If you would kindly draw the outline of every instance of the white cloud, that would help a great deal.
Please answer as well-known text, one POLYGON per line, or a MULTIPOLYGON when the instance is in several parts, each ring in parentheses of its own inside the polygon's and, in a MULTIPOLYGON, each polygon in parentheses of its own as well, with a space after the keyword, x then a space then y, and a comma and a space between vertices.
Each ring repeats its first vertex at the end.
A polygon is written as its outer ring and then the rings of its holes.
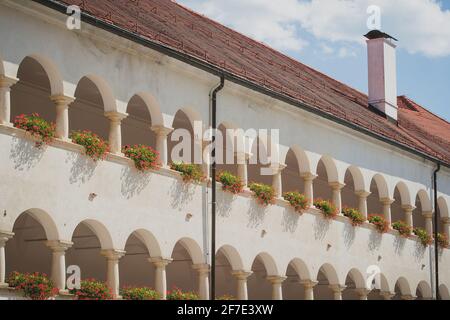
MULTIPOLYGON (((345 44, 357 43, 364 44, 362 35, 368 31, 366 24, 368 16, 366 11, 369 5, 377 5, 381 7, 382 13, 381 19, 382 30, 400 39, 399 46, 411 53, 418 53, 431 57, 441 57, 450 55, 450 10, 444 10, 440 2, 436 0, 285 0, 226 0, 178 0, 183 4, 257 40, 265 42, 279 50, 288 51, 299 51, 309 44, 305 39, 305 30, 321 41, 327 41, 326 47, 337 46, 341 49, 333 50, 340 56, 352 55, 351 49, 342 50, 345 44)), ((330 52, 323 45, 319 45, 321 49, 330 52)))

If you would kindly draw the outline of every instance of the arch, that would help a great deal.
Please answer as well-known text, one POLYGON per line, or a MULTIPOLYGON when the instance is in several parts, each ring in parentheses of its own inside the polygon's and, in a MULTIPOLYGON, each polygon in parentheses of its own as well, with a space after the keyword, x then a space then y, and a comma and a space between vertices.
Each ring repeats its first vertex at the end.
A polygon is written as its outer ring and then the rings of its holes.
POLYGON ((49 59, 45 57, 38 54, 32 54, 25 57, 24 58, 21 63, 27 58, 31 58, 41 66, 44 70, 49 80, 50 86, 51 95, 64 95, 64 90, 63 79, 59 70, 57 66, 49 59))
POLYGON ((43 228, 47 237, 47 240, 60 240, 60 233, 58 229, 57 225, 51 216, 47 211, 40 209, 36 208, 32 208, 22 212, 15 220, 15 221, 24 214, 28 214, 38 222, 43 228))
POLYGON ((351 175, 353 179, 354 185, 354 190, 357 191, 365 190, 366 186, 365 184, 364 177, 360 168, 353 165, 352 165, 348 167, 346 171, 350 172, 351 175))
POLYGON ((132 235, 135 235, 146 247, 151 257, 160 257, 162 256, 162 252, 159 244, 156 238, 151 232, 146 229, 138 229, 133 232, 132 232, 128 238, 132 235))
POLYGON ((175 248, 176 244, 180 244, 188 253, 194 265, 195 264, 200 264, 204 263, 204 259, 202 250, 196 241, 190 238, 185 237, 181 239, 176 242, 172 249, 172 253, 175 248))
POLYGON ((427 299, 431 299, 433 295, 432 292, 431 286, 425 281, 421 281, 418 285, 416 291, 420 291, 422 298, 427 299))
POLYGON ((450 300, 450 292, 448 288, 445 284, 441 284, 439 287, 439 293, 442 300, 450 300))
POLYGON ((224 245, 218 249, 216 253, 222 252, 228 261, 232 268, 232 270, 238 271, 240 270, 244 270, 244 267, 242 259, 239 253, 233 246, 228 245, 224 245))
POLYGON ((327 155, 323 155, 319 161, 320 162, 324 164, 328 179, 328 182, 333 182, 340 181, 337 167, 336 162, 333 158, 327 155))
POLYGON ((275 276, 279 275, 277 266, 275 261, 271 255, 265 252, 259 254, 255 257, 254 261, 259 258, 262 262, 266 270, 267 275, 270 276, 275 276))
POLYGON ((379 278, 380 282, 379 283, 381 292, 391 292, 391 286, 389 284, 387 277, 382 273, 379 274, 379 278))
POLYGON ((411 289, 411 287, 407 279, 403 277, 401 277, 397 280, 396 284, 399 288, 402 295, 413 295, 411 289))
POLYGON ((0 77, 5 76, 5 72, 4 61, 2 56, 0 53, 0 77))
POLYGON ((398 182, 394 189, 395 190, 396 189, 399 191, 401 199, 401 205, 412 205, 410 193, 408 186, 403 181, 399 181, 401 182, 398 182))
MULTIPOLYGON (((174 123, 176 115, 180 111, 184 113, 189 120, 192 129, 194 129, 194 123, 197 121, 202 121, 202 117, 200 113, 194 109, 190 107, 183 107, 177 111, 173 118, 171 126, 174 128, 174 123)), ((202 126, 203 128, 203 123, 202 126)), ((200 138, 202 137, 197 137, 200 138)))
POLYGON ((112 90, 108 82, 101 77, 93 74, 88 75, 84 76, 78 81, 77 86, 77 90, 81 81, 85 78, 89 79, 96 87, 99 92, 102 99, 104 111, 107 112, 118 111, 116 101, 112 90))
POLYGON ((442 196, 438 198, 438 205, 439 211, 441 218, 446 218, 450 217, 449 212, 448 204, 447 203, 446 199, 442 196))
POLYGON ((388 185, 386 180, 384 176, 378 173, 372 177, 372 181, 375 181, 376 186, 378 191, 378 195, 380 199, 385 198, 389 198, 390 195, 388 185))
POLYGON ((297 274, 301 280, 311 280, 311 274, 305 262, 302 260, 298 258, 293 258, 295 259, 291 260, 286 269, 286 274, 290 264, 292 266, 297 274))
POLYGON ((367 287, 365 278, 362 273, 358 269, 354 268, 352 268, 347 274, 353 281, 355 284, 356 288, 361 289, 365 288, 367 287))
POLYGON ((83 224, 89 228, 97 237, 99 240, 101 247, 102 250, 115 249, 111 235, 107 228, 106 228, 104 224, 103 224, 97 220, 91 219, 86 219, 77 224, 72 232, 72 238, 74 233, 77 226, 81 224, 83 224))
POLYGON ((422 211, 425 212, 431 212, 432 210, 432 204, 429 195, 427 191, 423 189, 422 189, 418 191, 416 198, 418 197, 420 201, 422 207, 422 211))
POLYGON ((337 271, 336 270, 331 264, 327 263, 325 263, 320 267, 316 277, 317 281, 319 276, 319 274, 321 270, 327 279, 330 285, 335 285, 340 284, 340 283, 337 271))
POLYGON ((282 156, 281 161, 282 159, 281 163, 286 163, 286 159, 290 150, 292 150, 296 158, 300 173, 307 173, 311 172, 311 162, 305 151, 299 146, 298 145, 294 145, 288 149, 286 153, 282 156))
POLYGON ((163 116, 162 114, 160 105, 156 98, 152 95, 146 92, 138 92, 129 99, 130 102, 133 98, 133 97, 137 96, 142 99, 142 100, 145 104, 149 112, 152 122, 152 126, 164 126, 163 116))

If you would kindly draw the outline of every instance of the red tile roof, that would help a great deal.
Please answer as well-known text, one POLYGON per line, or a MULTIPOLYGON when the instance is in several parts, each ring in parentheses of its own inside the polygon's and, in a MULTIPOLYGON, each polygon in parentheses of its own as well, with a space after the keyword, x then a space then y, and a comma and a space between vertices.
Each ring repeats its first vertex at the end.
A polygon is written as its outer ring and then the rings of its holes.
POLYGON ((241 34, 169 0, 56 0, 61 3, 79 5, 83 11, 105 22, 123 28, 145 39, 166 46, 204 61, 268 89, 281 93, 301 102, 367 129, 378 134, 450 164, 450 124, 404 96, 399 98, 398 127, 368 108, 368 96, 317 71, 263 44, 241 34))

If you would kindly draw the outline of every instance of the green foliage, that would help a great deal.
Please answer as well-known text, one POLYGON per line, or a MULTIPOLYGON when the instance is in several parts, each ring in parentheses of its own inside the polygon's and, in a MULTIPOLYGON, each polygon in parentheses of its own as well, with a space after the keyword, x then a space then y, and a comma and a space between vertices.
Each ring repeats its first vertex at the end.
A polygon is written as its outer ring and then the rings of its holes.
POLYGON ((227 171, 225 171, 218 174, 217 179, 222 185, 222 190, 230 192, 234 194, 238 194, 242 192, 244 187, 244 186, 240 178, 227 171))
POLYGON ((421 242, 425 247, 432 244, 433 240, 431 236, 424 229, 420 228, 414 228, 413 233, 419 238, 421 242))
POLYGON ((412 232, 412 228, 405 222, 403 221, 398 221, 391 224, 393 229, 398 231, 402 237, 406 237, 406 238, 410 236, 412 232))
POLYGON ((57 295, 59 290, 54 285, 52 281, 48 278, 46 274, 36 272, 31 274, 27 273, 12 272, 8 278, 8 285, 15 288, 23 293, 24 296, 29 298, 33 300, 46 300, 57 295))
POLYGON ((16 117, 14 121, 14 126, 24 130, 32 136, 40 140, 36 144, 37 147, 40 147, 44 144, 48 144, 54 139, 55 135, 55 124, 48 122, 42 118, 37 113, 33 113, 29 115, 22 114, 16 117))
POLYGON ((382 215, 372 214, 373 215, 369 215, 368 220, 371 224, 375 225, 375 226, 380 233, 386 233, 389 229, 389 224, 382 215))
POLYGON ((202 170, 200 166, 196 164, 190 164, 173 162, 170 167, 173 170, 180 172, 184 182, 201 182, 205 180, 202 170))
POLYGON ((94 279, 87 279, 81 281, 81 289, 74 289, 70 290, 70 293, 75 295, 78 300, 110 300, 114 298, 109 287, 103 282, 98 281, 94 279))
POLYGON ((194 292, 184 292, 180 289, 179 288, 175 288, 171 291, 169 291, 168 290, 166 299, 169 300, 200 300, 199 295, 194 292))
POLYGON ((125 156, 133 160, 136 168, 141 171, 145 171, 158 168, 159 153, 149 146, 143 145, 137 145, 131 146, 127 145, 122 148, 122 152, 123 152, 125 156))
POLYGON ((147 287, 125 287, 120 290, 121 297, 125 300, 160 300, 161 298, 159 293, 152 289, 147 287))
POLYGON ((301 212, 309 208, 308 204, 308 200, 305 195, 302 194, 298 192, 287 192, 283 194, 283 198, 290 203, 290 204, 294 209, 297 212, 301 212))
POLYGON ((351 220, 353 226, 359 226, 363 224, 365 220, 364 216, 358 210, 354 208, 344 208, 342 212, 344 216, 345 216, 351 220))
POLYGON ((250 190, 253 192, 254 196, 258 201, 261 205, 266 206, 275 202, 275 192, 272 186, 267 185, 259 183, 251 183, 249 186, 250 190))
POLYGON ((70 137, 73 143, 75 143, 84 147, 86 155, 93 159, 92 160, 96 161, 100 160, 105 159, 106 155, 109 151, 109 147, 108 142, 105 141, 97 135, 87 130, 82 131, 75 131, 71 133, 70 137))
POLYGON ((321 210, 323 214, 326 219, 334 219, 338 214, 338 209, 330 202, 329 201, 320 199, 316 199, 314 202, 314 205, 317 209, 321 210))

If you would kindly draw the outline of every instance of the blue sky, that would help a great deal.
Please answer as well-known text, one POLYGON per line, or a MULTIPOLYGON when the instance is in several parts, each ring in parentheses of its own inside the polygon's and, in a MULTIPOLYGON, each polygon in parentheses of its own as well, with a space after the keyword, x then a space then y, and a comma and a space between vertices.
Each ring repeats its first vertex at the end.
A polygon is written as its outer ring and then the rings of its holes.
POLYGON ((448 121, 450 120, 450 0, 276 0, 178 0, 179 3, 226 25, 257 40, 261 41, 318 70, 363 92, 367 92, 367 53, 363 35, 368 32, 367 22, 369 15, 366 9, 371 5, 375 5, 380 9, 381 29, 399 39, 397 54, 398 82, 398 95, 404 94, 448 121))

